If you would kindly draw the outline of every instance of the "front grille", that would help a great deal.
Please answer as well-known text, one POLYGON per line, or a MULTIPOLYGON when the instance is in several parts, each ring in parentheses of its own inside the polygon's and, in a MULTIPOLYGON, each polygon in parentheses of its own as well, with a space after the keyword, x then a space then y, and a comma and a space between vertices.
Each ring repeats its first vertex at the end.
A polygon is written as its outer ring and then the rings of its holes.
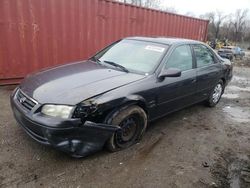
POLYGON ((19 89, 17 92, 16 97, 17 100, 26 110, 31 111, 33 108, 37 103, 37 102, 29 97, 25 94, 19 89))

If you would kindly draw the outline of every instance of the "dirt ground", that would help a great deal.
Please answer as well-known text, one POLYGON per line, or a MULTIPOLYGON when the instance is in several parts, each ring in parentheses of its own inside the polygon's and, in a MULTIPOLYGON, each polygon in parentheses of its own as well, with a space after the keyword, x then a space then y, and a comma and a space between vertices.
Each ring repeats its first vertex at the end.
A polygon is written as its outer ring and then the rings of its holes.
POLYGON ((178 187, 182 188, 189 187, 231 187, 235 188, 242 187, 250 187, 250 67, 250 56, 243 61, 235 63, 233 80, 227 88, 219 104, 214 108, 208 108, 201 104, 196 105, 170 115, 151 124, 141 142, 129 149, 114 153, 102 151, 86 158, 75 159, 53 149, 39 144, 32 140, 17 124, 12 115, 9 102, 9 95, 14 87, 0 87, 0 183, 0 187, 151 187, 178 187))

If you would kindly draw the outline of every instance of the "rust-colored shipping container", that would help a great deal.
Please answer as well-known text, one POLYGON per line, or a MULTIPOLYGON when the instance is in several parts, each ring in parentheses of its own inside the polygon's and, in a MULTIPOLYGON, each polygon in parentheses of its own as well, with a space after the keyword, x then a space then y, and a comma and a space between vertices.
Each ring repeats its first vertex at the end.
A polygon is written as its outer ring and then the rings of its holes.
POLYGON ((73 61, 81 60, 87 58, 108 44, 118 39, 128 36, 142 35, 143 36, 168 36, 194 39, 203 41, 206 40, 208 21, 164 12, 106 0, 0 0, 0 85, 19 82, 27 74, 43 68, 73 61))

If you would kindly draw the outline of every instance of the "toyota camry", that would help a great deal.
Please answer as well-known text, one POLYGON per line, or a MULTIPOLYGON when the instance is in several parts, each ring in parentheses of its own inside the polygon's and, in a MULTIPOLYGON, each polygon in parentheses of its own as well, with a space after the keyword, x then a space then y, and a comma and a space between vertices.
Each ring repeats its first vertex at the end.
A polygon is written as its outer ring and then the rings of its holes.
POLYGON ((38 72, 27 76, 11 95, 11 104, 15 118, 20 126, 24 129, 29 136, 40 143, 51 146, 76 157, 82 157, 102 149, 105 145, 109 151, 117 151, 131 146, 140 140, 150 122, 178 110, 203 101, 208 107, 214 107, 219 101, 224 91, 225 87, 232 78, 232 65, 229 60, 220 58, 208 45, 198 41, 174 38, 146 37, 129 37, 115 42, 94 55, 87 60, 62 65, 38 72))

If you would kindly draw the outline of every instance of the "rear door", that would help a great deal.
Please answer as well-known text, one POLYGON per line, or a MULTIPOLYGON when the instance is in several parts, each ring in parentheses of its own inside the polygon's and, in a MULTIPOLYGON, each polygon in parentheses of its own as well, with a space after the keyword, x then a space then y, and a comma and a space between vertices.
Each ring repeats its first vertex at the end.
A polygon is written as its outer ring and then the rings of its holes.
POLYGON ((157 83, 158 85, 158 93, 157 91, 158 99, 158 111, 159 115, 163 115, 179 109, 185 107, 185 106, 194 102, 193 98, 196 92, 196 71, 194 68, 194 63, 191 48, 189 45, 180 45, 175 48, 167 59, 164 63, 163 69, 174 68, 180 69, 182 71, 180 77, 167 77, 162 81, 157 83))
POLYGON ((195 62, 197 69, 197 99, 200 100, 206 99, 214 87, 221 77, 222 73, 222 66, 214 54, 209 48, 204 45, 200 44, 194 44, 196 45, 192 45, 195 58, 195 62))

